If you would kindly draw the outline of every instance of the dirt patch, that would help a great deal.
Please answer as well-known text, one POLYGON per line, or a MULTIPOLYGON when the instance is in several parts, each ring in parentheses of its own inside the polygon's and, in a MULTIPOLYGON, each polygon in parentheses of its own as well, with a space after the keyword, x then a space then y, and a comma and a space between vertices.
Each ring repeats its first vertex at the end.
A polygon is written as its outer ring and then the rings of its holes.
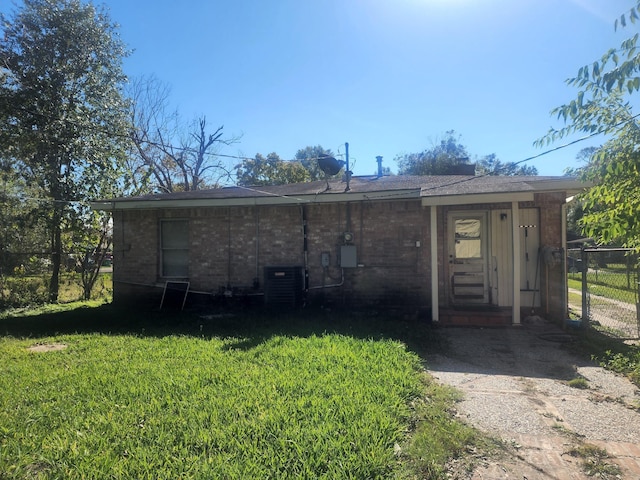
POLYGON ((29 351, 34 352, 45 352, 58 351, 63 350, 67 348, 67 344, 57 343, 50 344, 37 344, 32 346, 28 348, 29 351))

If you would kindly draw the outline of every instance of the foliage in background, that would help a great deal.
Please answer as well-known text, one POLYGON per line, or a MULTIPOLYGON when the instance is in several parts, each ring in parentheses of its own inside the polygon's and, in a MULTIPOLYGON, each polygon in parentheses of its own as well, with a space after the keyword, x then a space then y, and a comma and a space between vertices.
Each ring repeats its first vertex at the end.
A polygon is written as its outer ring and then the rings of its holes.
POLYGON ((0 275, 8 275, 21 266, 29 265, 31 258, 35 255, 42 255, 46 252, 47 236, 47 230, 46 219, 38 215, 40 206, 38 201, 31 199, 37 194, 37 190, 29 186, 21 176, 14 170, 11 160, 0 158, 0 275))
MULTIPOLYGON (((581 222, 584 215, 584 202, 579 194, 572 201, 567 204, 567 239, 572 240, 584 238, 586 234, 583 231, 581 222)), ((592 157, 599 149, 592 146, 581 149, 576 156, 576 159, 582 163, 582 166, 577 168, 567 168, 564 172, 564 176, 578 177, 582 177, 584 168, 590 163, 592 157)))
MULTIPOLYGON (((25 267, 17 267, 12 275, 0 275, 0 312, 23 307, 34 307, 48 302, 48 290, 47 281, 44 274, 34 274, 29 272, 29 264, 25 267)), ((58 302, 63 303, 75 302, 82 299, 87 300, 92 299, 107 302, 111 302, 113 291, 111 273, 99 273, 95 279, 88 299, 81 281, 82 272, 65 272, 60 275, 60 288, 58 302)), ((38 264, 32 269, 41 270, 40 259, 36 257, 32 257, 33 262, 38 264)))
POLYGON ((405 154, 396 156, 394 160, 398 163, 398 175, 405 175, 504 175, 508 176, 521 175, 537 175, 537 169, 532 166, 522 165, 512 162, 501 162, 494 153, 480 158, 475 159, 475 166, 471 163, 467 147, 460 143, 460 136, 454 130, 446 131, 441 140, 430 148, 418 153, 405 154))
POLYGON ((275 153, 270 153, 265 157, 258 153, 255 158, 249 159, 244 159, 240 164, 236 165, 236 177, 238 185, 249 186, 281 185, 285 184, 305 182, 310 181, 310 175, 301 162, 295 161, 284 161, 275 153))
POLYGON ((332 157, 333 153, 319 145, 315 146, 308 146, 297 151, 294 161, 282 160, 275 152, 264 156, 258 153, 254 158, 244 158, 235 166, 237 185, 250 186, 279 185, 314 181, 324 179, 325 175, 318 166, 318 158, 327 156, 332 157))
POLYGON ((443 175, 455 173, 454 171, 456 167, 470 165, 469 156, 468 152, 465 146, 460 143, 460 136, 455 131, 452 130, 445 132, 444 137, 430 148, 418 153, 414 153, 399 155, 394 159, 398 164, 398 175, 443 175))
POLYGON ((297 151, 294 158, 301 163, 309 173, 309 181, 325 180, 325 175, 318 165, 318 158, 323 157, 334 157, 334 153, 329 149, 325 149, 320 144, 315 146, 308 146, 297 151))
POLYGON ((524 164, 521 165, 514 162, 503 162, 497 158, 495 154, 491 154, 476 160, 476 175, 489 175, 494 176, 498 175, 503 176, 533 176, 538 175, 537 167, 524 164))
POLYGON ((58 301, 59 277, 63 260, 64 236, 92 224, 101 224, 98 214, 90 210, 86 201, 100 197, 113 197, 119 190, 118 178, 122 175, 125 150, 127 104, 122 94, 122 87, 126 79, 122 71, 122 60, 128 53, 118 37, 116 28, 104 10, 72 0, 25 0, 23 6, 10 17, 0 15, 0 58, 4 59, 0 87, 0 106, 2 137, 7 147, 2 155, 4 161, 10 161, 15 177, 22 179, 27 190, 18 192, 18 196, 27 194, 34 203, 31 214, 45 220, 48 245, 45 250, 51 254, 51 277, 49 283, 48 301, 58 301))
MULTIPOLYGON (((576 99, 555 109, 551 112, 566 123, 561 129, 552 129, 536 143, 543 145, 579 132, 591 135, 604 134, 608 139, 603 146, 591 155, 591 160, 581 173, 584 180, 595 185, 580 197, 585 211, 581 224, 586 235, 592 237, 600 244, 618 243, 628 247, 640 248, 640 151, 640 126, 630 97, 640 89, 640 52, 637 45, 639 37, 637 33, 621 43, 619 48, 611 48, 599 59, 580 68, 576 76, 567 80, 567 84, 578 89, 576 99)), ((635 5, 615 23, 615 27, 626 27, 629 21, 634 29, 639 17, 640 1, 634 1, 635 5)))

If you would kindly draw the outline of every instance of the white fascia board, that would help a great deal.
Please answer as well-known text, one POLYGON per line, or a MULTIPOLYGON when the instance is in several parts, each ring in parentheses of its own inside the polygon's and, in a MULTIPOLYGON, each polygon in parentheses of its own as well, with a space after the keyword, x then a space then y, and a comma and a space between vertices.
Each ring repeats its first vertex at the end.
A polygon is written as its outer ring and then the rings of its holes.
POLYGON ((293 205, 327 203, 340 203, 361 201, 420 199, 420 189, 411 190, 400 190, 379 192, 361 193, 346 192, 340 193, 288 196, 268 196, 235 198, 199 199, 150 199, 107 201, 101 201, 91 202, 92 209, 109 211, 122 210, 162 209, 212 207, 248 206, 263 205, 293 205))
POLYGON ((581 181, 571 177, 558 177, 560 178, 552 179, 538 180, 527 182, 528 186, 529 185, 537 191, 562 191, 566 190, 573 191, 580 191, 593 185, 589 184, 591 183, 581 181))
POLYGON ((493 203, 510 203, 514 201, 524 202, 525 201, 534 201, 534 192, 524 192, 512 193, 508 192, 504 193, 468 194, 464 195, 436 196, 422 197, 422 205, 425 206, 467 205, 493 203))
POLYGON ((527 183, 537 192, 541 192, 564 191, 567 197, 572 197, 584 192, 594 185, 592 182, 582 181, 572 178, 557 178, 559 179, 544 180, 527 183))

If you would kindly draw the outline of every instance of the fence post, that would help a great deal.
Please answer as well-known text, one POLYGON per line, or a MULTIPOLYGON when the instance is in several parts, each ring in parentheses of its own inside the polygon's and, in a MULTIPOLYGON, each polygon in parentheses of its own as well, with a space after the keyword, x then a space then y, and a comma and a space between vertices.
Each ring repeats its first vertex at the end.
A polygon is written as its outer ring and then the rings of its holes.
POLYGON ((588 288, 587 283, 588 259, 588 255, 585 250, 584 246, 581 247, 582 273, 582 286, 581 290, 582 296, 582 328, 588 327, 589 319, 587 289, 588 288))

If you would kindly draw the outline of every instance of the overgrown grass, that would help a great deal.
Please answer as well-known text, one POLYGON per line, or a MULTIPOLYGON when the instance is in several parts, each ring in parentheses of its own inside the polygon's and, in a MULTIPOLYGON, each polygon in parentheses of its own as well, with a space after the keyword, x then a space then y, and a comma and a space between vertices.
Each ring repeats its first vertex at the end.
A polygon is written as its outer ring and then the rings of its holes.
POLYGON ((640 345, 625 343, 618 339, 613 338, 597 331, 593 329, 584 330, 576 337, 577 341, 572 344, 574 348, 584 355, 589 356, 600 365, 608 369, 627 376, 634 384, 640 386, 640 345))
MULTIPOLYGON (((45 304, 48 299, 49 276, 44 274, 34 275, 0 276, 0 309, 27 307, 31 307, 45 304)), ((60 273, 59 295, 57 300, 61 303, 77 302, 83 298, 83 291, 80 274, 73 272, 60 273)), ((113 292, 112 277, 111 273, 101 273, 96 282, 92 291, 92 300, 111 301, 113 292)))
POLYGON ((600 356, 595 359, 603 366, 608 369, 628 376, 636 385, 640 386, 640 347, 636 346, 630 346, 623 351, 607 350, 600 356))
POLYGON ((279 319, 258 315, 240 317, 155 314, 141 318, 107 305, 31 315, 6 315, 0 321, 0 357, 0 468, 5 478, 405 478, 443 478, 446 460, 462 452, 475 438, 475 431, 453 420, 449 411, 456 398, 455 391, 437 386, 423 370, 417 350, 438 347, 437 334, 425 327, 390 318, 341 318, 306 313, 279 319), (40 343, 63 343, 67 349, 36 354, 27 348, 40 343), (409 331, 413 344, 402 340, 409 331))

